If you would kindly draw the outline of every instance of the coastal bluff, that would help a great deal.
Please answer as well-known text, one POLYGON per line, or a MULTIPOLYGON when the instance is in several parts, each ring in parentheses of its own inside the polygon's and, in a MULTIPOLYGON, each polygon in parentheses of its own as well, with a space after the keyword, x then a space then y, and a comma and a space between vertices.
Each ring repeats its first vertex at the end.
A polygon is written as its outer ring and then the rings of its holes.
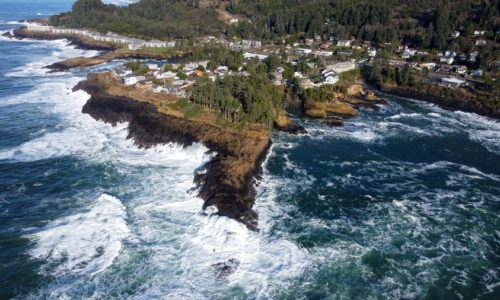
POLYGON ((81 111, 98 120, 113 124, 121 122, 128 122, 128 138, 133 139, 137 146, 146 148, 165 143, 176 143, 186 147, 200 141, 214 153, 213 158, 203 166, 203 171, 196 172, 194 181, 199 185, 199 196, 204 200, 203 209, 214 205, 217 209, 217 214, 234 219, 246 225, 249 229, 257 230, 258 217, 252 208, 254 204, 256 194, 255 187, 255 179, 261 171, 261 165, 271 144, 270 135, 270 130, 256 125, 248 125, 243 131, 219 126, 206 118, 190 119, 183 117, 181 112, 169 109, 169 103, 176 100, 140 92, 135 89, 126 87, 110 73, 90 73, 87 78, 76 85, 73 89, 86 91, 91 96, 81 111))

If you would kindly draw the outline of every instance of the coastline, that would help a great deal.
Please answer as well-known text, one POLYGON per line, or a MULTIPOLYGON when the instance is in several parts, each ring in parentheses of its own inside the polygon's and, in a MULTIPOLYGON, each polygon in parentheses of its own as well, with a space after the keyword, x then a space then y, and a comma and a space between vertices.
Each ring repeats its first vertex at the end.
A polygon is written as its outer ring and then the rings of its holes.
POLYGON ((380 92, 399 97, 409 98, 434 104, 438 105, 443 108, 449 110, 458 110, 473 113, 492 118, 496 120, 500 120, 500 109, 492 107, 488 107, 477 101, 463 97, 465 96, 459 95, 457 97, 449 96, 437 95, 427 92, 427 89, 416 89, 400 87, 384 86, 379 89, 380 92))
POLYGON ((270 131, 265 130, 237 132, 220 128, 206 123, 186 119, 176 115, 167 113, 145 99, 138 100, 130 97, 110 93, 108 85, 104 83, 103 77, 105 73, 88 74, 88 79, 79 83, 74 89, 86 91, 92 96, 83 107, 82 112, 91 115, 94 119, 113 124, 120 122, 129 122, 129 137, 139 147, 148 148, 157 144, 173 142, 185 146, 197 142, 201 142, 216 154, 211 161, 204 165, 205 172, 195 174, 194 180, 200 188, 199 195, 204 201, 203 209, 212 206, 217 207, 217 214, 234 219, 244 224, 251 230, 257 230, 257 224, 258 216, 252 208, 255 200, 256 193, 254 185, 255 179, 261 172, 261 165, 271 144, 270 131))
POLYGON ((105 51, 103 53, 93 57, 77 57, 65 60, 47 66, 45 67, 53 72, 65 71, 76 68, 82 68, 95 66, 119 59, 153 59, 162 60, 180 57, 185 54, 181 52, 177 52, 169 54, 165 53, 154 53, 147 50, 130 50, 121 48, 116 44, 106 42, 102 42, 82 37, 77 35, 36 31, 29 31, 26 27, 22 27, 13 31, 12 38, 21 39, 29 38, 41 40, 49 40, 66 39, 70 41, 69 45, 73 45, 80 49, 87 50, 92 50, 105 51))
POLYGON ((40 40, 49 40, 66 39, 70 41, 70 45, 73 45, 81 49, 86 50, 111 51, 118 49, 118 46, 115 44, 97 41, 70 34, 43 32, 30 31, 25 27, 20 27, 22 28, 15 29, 12 36, 17 39, 23 39, 28 38, 40 40))

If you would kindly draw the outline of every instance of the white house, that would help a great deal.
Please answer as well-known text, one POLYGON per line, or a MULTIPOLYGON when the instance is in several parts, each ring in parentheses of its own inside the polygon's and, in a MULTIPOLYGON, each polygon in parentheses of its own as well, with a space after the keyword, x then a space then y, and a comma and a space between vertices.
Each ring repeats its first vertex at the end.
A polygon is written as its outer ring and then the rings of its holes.
POLYGON ((376 57, 377 53, 377 50, 374 48, 369 48, 367 51, 369 57, 376 57))
POLYGON ((482 46, 486 45, 487 42, 485 41, 487 40, 481 39, 477 40, 476 39, 475 45, 478 46, 482 46))
POLYGON ((167 43, 163 41, 155 40, 151 40, 146 42, 143 44, 147 47, 154 48, 163 48, 167 47, 167 43))
POLYGON ((316 56, 319 56, 328 57, 333 55, 333 52, 331 51, 317 50, 319 51, 315 51, 312 53, 316 56))
POLYGON ((452 32, 450 36, 452 37, 450 38, 456 38, 460 36, 460 32, 459 31, 455 31, 453 32, 452 32))
POLYGON ((337 42, 337 46, 344 47, 350 47, 352 44, 352 40, 338 40, 337 42))
POLYGON ((294 51, 297 53, 303 55, 311 54, 312 52, 312 50, 311 49, 303 48, 298 48, 294 51))
POLYGON ((437 63, 423 63, 418 66, 423 69, 427 69, 431 70, 435 69, 437 65, 435 64, 437 63))
POLYGON ((332 71, 338 74, 341 73, 353 70, 357 67, 356 66, 355 61, 351 60, 351 61, 344 62, 340 62, 327 66, 326 66, 325 70, 332 71))
POLYGON ((268 56, 263 54, 259 54, 255 53, 245 52, 243 56, 246 59, 258 58, 260 61, 265 60, 268 56))
POLYGON ((484 75, 484 70, 480 69, 476 69, 478 70, 473 70, 470 72, 471 76, 478 77, 480 77, 484 75))
POLYGON ((330 75, 326 77, 325 78, 325 82, 323 83, 328 84, 334 84, 338 82, 339 81, 339 77, 335 74, 336 75, 330 75))
POLYGON ((159 66, 156 64, 154 64, 150 63, 152 64, 147 64, 148 69, 154 71, 159 70, 159 66))
POLYGON ((299 72, 295 72, 294 75, 295 78, 300 78, 298 79, 303 78, 305 77, 299 72))
POLYGON ((454 88, 460 87, 466 85, 466 81, 453 77, 444 77, 446 78, 442 78, 441 81, 440 85, 442 86, 449 87, 456 87, 454 88))
POLYGON ((137 83, 146 79, 144 76, 126 75, 128 76, 123 77, 124 83, 124 84, 128 86, 133 85, 137 83))
POLYGON ((475 52, 471 52, 469 56, 469 61, 474 62, 476 62, 477 58, 479 54, 479 52, 477 51, 473 51, 475 52))
POLYGON ((451 56, 443 56, 440 58, 440 62, 442 63, 449 64, 449 65, 453 64, 454 60, 455 59, 451 56))
POLYGON ((158 85, 156 85, 152 88, 152 92, 155 93, 159 93, 163 91, 163 87, 158 85))

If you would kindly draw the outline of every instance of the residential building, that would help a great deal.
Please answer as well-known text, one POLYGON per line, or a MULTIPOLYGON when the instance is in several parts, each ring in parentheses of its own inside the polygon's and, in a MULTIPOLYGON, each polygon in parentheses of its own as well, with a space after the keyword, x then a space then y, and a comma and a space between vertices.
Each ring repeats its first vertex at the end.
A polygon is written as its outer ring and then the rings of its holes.
POLYGON ((454 60, 454 57, 450 56, 443 56, 440 58, 440 62, 442 63, 449 64, 449 65, 453 64, 454 60))
POLYGON ((137 82, 143 81, 146 79, 145 76, 136 76, 131 74, 123 77, 124 83, 127 86, 133 85, 139 83, 137 82))
POLYGON ((461 87, 466 85, 466 81, 453 77, 445 77, 441 79, 440 86, 456 88, 461 87))
POLYGON ((487 41, 483 39, 478 39, 477 41, 476 39, 475 45, 478 46, 483 46, 487 44, 487 41))
POLYGON ((259 54, 255 53, 245 52, 243 55, 244 59, 248 59, 257 58, 262 61, 266 59, 268 56, 263 54, 259 54))
POLYGON ((330 75, 326 77, 324 83, 327 84, 334 84, 338 82, 339 80, 339 76, 335 74, 336 75, 330 75))
POLYGON ((353 41, 351 40, 338 40, 337 42, 337 46, 342 47, 349 47, 351 46, 353 41))
POLYGON ((344 62, 340 62, 330 65, 325 68, 325 70, 332 71, 338 74, 349 71, 354 70, 356 67, 355 63, 352 59, 351 61, 344 62))
POLYGON ((377 53, 377 49, 373 48, 369 48, 367 51, 369 57, 376 57, 377 53))

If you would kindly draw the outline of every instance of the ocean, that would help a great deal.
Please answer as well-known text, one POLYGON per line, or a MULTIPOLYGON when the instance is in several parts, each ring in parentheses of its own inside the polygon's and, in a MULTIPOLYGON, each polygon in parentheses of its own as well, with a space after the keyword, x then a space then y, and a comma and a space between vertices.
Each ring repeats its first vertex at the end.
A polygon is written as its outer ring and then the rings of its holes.
MULTIPOLYGON (((249 231, 241 224, 230 219, 203 214, 193 179, 195 172, 212 158, 204 145, 198 144, 185 148, 172 144, 162 145, 146 150, 137 148, 127 137, 126 124, 111 125, 96 121, 80 111, 90 95, 82 91, 72 92, 72 87, 90 72, 108 70, 121 61, 88 69, 48 74, 44 66, 66 58, 95 55, 99 52, 76 49, 65 41, 12 40, 0 37, 0 299, 402 299, 500 299, 500 122, 470 113, 446 110, 428 103, 383 95, 389 102, 378 112, 362 109, 359 117, 347 120, 344 127, 334 128, 323 125, 320 121, 296 118, 308 131, 307 135, 294 136, 276 132, 258 184, 255 209, 259 215, 259 232, 249 231), (218 277, 214 265, 229 261, 237 266, 236 272, 218 277)), ((0 35, 22 25, 19 20, 70 10, 70 0, 11 1, 0 0, 0 35)))

